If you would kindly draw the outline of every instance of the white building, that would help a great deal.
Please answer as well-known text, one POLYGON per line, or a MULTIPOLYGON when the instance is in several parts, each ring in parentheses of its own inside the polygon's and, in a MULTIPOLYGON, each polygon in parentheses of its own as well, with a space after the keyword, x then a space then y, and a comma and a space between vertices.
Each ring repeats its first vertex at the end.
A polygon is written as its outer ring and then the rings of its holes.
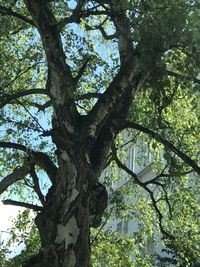
MULTIPOLYGON (((125 147, 122 148, 128 152, 124 160, 124 164, 132 171, 136 174, 141 182, 146 182, 152 180, 156 176, 153 170, 153 157, 149 149, 147 144, 141 143, 134 148, 130 143, 126 142, 129 144, 125 147)), ((113 217, 109 220, 109 222, 105 225, 105 229, 109 229, 117 232, 123 235, 134 235, 141 230, 140 227, 140 223, 137 218, 134 218, 134 214, 131 219, 124 219, 113 217)), ((155 232, 152 237, 147 237, 146 243, 148 252, 153 255, 157 255, 169 258, 173 256, 164 252, 163 253, 164 246, 162 242, 162 235, 155 232)), ((109 190, 109 194, 112 199, 112 194, 113 194, 125 186, 129 187, 129 184, 133 182, 133 178, 122 170, 117 168, 117 176, 122 177, 116 182, 114 182, 109 190)), ((111 171, 109 166, 103 173, 102 178, 103 179, 111 175, 111 171)), ((134 193, 131 198, 128 200, 131 204, 135 204, 138 200, 137 195, 135 198, 134 193)), ((166 266, 171 267, 177 266, 169 263, 166 265, 159 265, 159 266, 164 267, 166 266)), ((147 192, 143 194, 149 202, 149 195, 147 192)), ((135 257, 132 254, 133 262, 135 257)), ((156 264, 152 266, 158 267, 156 264)))

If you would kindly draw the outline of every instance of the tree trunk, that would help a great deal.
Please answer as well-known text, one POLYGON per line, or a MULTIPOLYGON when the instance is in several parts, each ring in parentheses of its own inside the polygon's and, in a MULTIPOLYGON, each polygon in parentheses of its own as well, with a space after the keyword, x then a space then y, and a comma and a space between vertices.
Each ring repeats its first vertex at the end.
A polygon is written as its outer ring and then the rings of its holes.
POLYGON ((59 166, 55 184, 50 189, 47 195, 46 204, 44 210, 37 215, 35 222, 39 230, 42 246, 39 255, 32 258, 23 266, 26 267, 79 267, 89 267, 90 251, 89 231, 90 227, 90 204, 92 180, 95 181, 93 176, 91 180, 87 178, 91 176, 91 169, 84 154, 80 152, 75 155, 75 150, 71 151, 74 155, 69 155, 66 151, 60 150, 58 154, 59 166))

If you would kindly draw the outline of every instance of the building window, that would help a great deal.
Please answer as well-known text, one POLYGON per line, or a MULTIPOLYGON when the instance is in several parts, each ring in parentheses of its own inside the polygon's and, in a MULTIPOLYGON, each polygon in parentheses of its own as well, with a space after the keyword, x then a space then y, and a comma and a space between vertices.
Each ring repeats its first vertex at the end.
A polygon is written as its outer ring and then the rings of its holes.
POLYGON ((150 253, 153 253, 154 251, 154 241, 153 237, 148 237, 147 240, 147 248, 150 253))
POLYGON ((121 220, 118 224, 117 222, 117 226, 116 230, 118 233, 122 233, 122 222, 121 220))
POLYGON ((129 227, 128 221, 124 221, 123 233, 126 234, 128 234, 128 225, 129 227))
POLYGON ((142 143, 141 147, 141 151, 140 152, 139 151, 141 164, 144 168, 144 166, 149 165, 152 161, 152 156, 150 150, 149 145, 145 143, 142 143))
POLYGON ((133 171, 134 171, 135 167, 135 149, 133 147, 129 147, 128 150, 128 168, 133 171))
POLYGON ((129 226, 128 221, 120 221, 118 224, 117 222, 116 231, 117 232, 121 234, 128 234, 128 228, 129 226))
POLYGON ((134 173, 135 169, 135 150, 133 147, 131 150, 131 161, 132 159, 131 164, 131 169, 134 173))

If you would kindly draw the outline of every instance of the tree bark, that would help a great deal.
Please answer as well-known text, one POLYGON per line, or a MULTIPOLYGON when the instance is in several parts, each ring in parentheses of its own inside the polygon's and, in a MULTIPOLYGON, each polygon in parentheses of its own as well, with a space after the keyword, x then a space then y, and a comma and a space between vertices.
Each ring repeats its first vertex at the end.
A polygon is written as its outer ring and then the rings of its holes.
POLYGON ((51 188, 48 193, 44 210, 37 215, 35 222, 38 228, 42 244, 40 254, 32 258, 23 266, 26 267, 32 266, 33 267, 76 267, 80 266, 85 267, 89 267, 90 249, 89 233, 90 225, 90 203, 92 188, 91 190, 92 181, 94 181, 94 177, 88 178, 91 174, 90 167, 83 153, 75 154, 70 155, 65 151, 60 150, 58 155, 59 165, 56 182, 51 188))
POLYGON ((23 266, 28 267, 89 267, 90 251, 89 233, 90 227, 97 227, 101 221, 101 216, 107 205, 107 190, 97 181, 103 169, 116 133, 116 117, 125 118, 131 103, 132 96, 143 81, 145 75, 141 75, 141 65, 140 58, 134 54, 129 32, 129 26, 124 13, 118 16, 119 7, 114 10, 115 23, 118 30, 121 65, 119 72, 110 84, 105 92, 87 115, 82 115, 78 112, 75 101, 75 92, 77 81, 73 78, 71 70, 66 61, 66 56, 63 49, 59 25, 48 1, 32 0, 23 0, 40 34, 48 65, 47 92, 50 98, 54 112, 52 123, 53 128, 51 132, 53 143, 57 146, 58 168, 55 180, 51 178, 52 184, 44 204, 44 210, 37 215, 36 220, 42 244, 40 253, 23 266), (128 29, 124 35, 122 31, 128 29))

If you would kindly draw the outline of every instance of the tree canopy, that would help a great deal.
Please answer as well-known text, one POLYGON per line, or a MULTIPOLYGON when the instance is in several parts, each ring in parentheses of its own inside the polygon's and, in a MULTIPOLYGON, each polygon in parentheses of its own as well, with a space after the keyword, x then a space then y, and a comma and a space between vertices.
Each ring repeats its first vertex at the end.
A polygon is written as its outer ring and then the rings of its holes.
POLYGON ((112 0, 108 1, 62 0, 57 1, 39 0, 8 0, 0 2, 1 27, 0 110, 0 194, 4 204, 21 206, 28 209, 18 217, 12 235, 13 240, 25 240, 26 250, 13 262, 7 262, 2 251, 2 264, 16 264, 26 267, 75 267, 98 266, 99 262, 104 266, 159 266, 160 262, 171 260, 179 266, 197 266, 199 256, 199 190, 198 177, 200 173, 199 141, 200 95, 200 47, 199 22, 200 2, 181 0, 112 0), (138 165, 145 166, 148 155, 142 149, 142 144, 146 145, 153 156, 152 170, 155 175, 151 180, 143 181, 126 163, 127 154, 126 149, 130 143, 134 146, 140 146, 141 156, 138 160, 138 165), (136 218, 140 223, 140 229, 132 236, 117 235, 114 231, 103 230, 102 226, 113 217, 125 220, 136 218), (162 235, 166 250, 175 256, 170 259, 162 259, 148 252, 148 240, 156 233, 162 235), (107 208, 107 189, 112 190, 112 185, 123 177, 128 175, 130 182, 109 195, 109 204, 107 208), (34 210, 36 219, 34 224, 28 210, 34 210), (134 197, 138 201, 133 204, 128 200, 134 197), (105 168, 109 168, 109 176, 104 175, 105 168), (22 239, 18 238, 14 231, 19 231, 22 239), (116 168, 121 168, 120 175, 116 168), (129 139, 123 137, 125 132, 129 139))

